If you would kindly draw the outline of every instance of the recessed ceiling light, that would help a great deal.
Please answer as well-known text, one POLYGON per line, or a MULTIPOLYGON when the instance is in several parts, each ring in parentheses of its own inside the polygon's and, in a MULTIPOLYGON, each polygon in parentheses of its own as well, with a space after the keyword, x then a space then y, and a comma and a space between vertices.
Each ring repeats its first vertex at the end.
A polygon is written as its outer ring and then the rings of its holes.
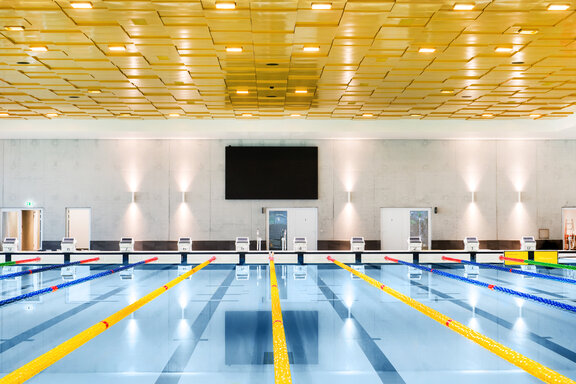
POLYGON ((419 114, 410 114, 411 117, 420 117, 423 115, 419 114))
POLYGON ((236 3, 234 2, 217 2, 215 5, 216 9, 227 10, 235 9, 236 7, 236 3))
POLYGON ((101 92, 101 90, 95 89, 91 89, 93 90, 88 90, 88 93, 93 94, 100 94, 101 92))
POLYGON ((539 118, 543 115, 539 114, 530 114, 529 116, 532 118, 539 118))
POLYGON ((47 117, 51 118, 52 117, 56 117, 59 115, 56 113, 47 113, 46 116, 47 117))
POLYGON ((11 31, 22 31, 26 28, 23 26, 6 26, 5 25, 4 30, 11 31))
POLYGON ((226 47, 226 52, 233 52, 237 53, 239 52, 243 52, 243 47, 226 47))
POLYGON ((8 117, 9 115, 9 113, 4 112, 0 112, 0 117, 8 117))
POLYGON ((237 90, 236 93, 239 94, 247 94, 250 92, 247 90, 237 90))
POLYGON ((294 92, 297 94, 306 94, 309 92, 305 89, 299 89, 294 92))
POLYGON ((514 49, 511 47, 496 47, 495 50, 495 52, 500 53, 508 53, 513 51, 514 49))
POLYGON ((71 2, 71 7, 77 9, 92 9, 93 7, 92 3, 88 2, 71 2))
POLYGON ((432 53, 436 51, 436 49, 434 48, 427 48, 423 47, 419 49, 419 53, 432 53))
POLYGON ((108 48, 110 51, 121 52, 126 51, 126 47, 123 45, 109 45, 108 48))
POLYGON ((362 117, 366 118, 370 118, 375 116, 371 113, 364 113, 362 116, 362 117))
POLYGON ((132 115, 128 113, 122 113, 118 116, 123 117, 131 117, 132 115))
POLYGON ((312 9, 317 10, 329 10, 332 8, 332 4, 330 3, 313 3, 312 5, 312 9))
POLYGON ((320 48, 319 46, 306 46, 303 48, 304 52, 319 52, 320 48))
POLYGON ((550 4, 547 9, 550 11, 564 11, 569 9, 571 5, 567 4, 550 4))
POLYGON ((30 50, 40 52, 44 52, 48 51, 47 47, 45 46, 29 46, 30 50))
POLYGON ((440 93, 445 94, 451 94, 455 92, 452 90, 444 89, 440 91, 440 93))
POLYGON ((292 117, 301 117, 301 114, 295 113, 290 115, 292 117))
POLYGON ((539 31, 536 29, 522 29, 522 28, 518 30, 519 35, 520 34, 533 35, 538 33, 539 31))
POLYGON ((485 113, 481 115, 483 116, 481 117, 488 118, 493 117, 493 114, 489 113, 485 113))
POLYGON ((475 5, 476 4, 455 4, 453 8, 453 10, 463 11, 470 10, 474 9, 475 5))
POLYGON ((169 117, 180 117, 180 114, 178 113, 171 113, 170 112, 169 117))
POLYGON ((245 117, 251 117, 254 116, 250 113, 244 113, 240 116, 245 117))

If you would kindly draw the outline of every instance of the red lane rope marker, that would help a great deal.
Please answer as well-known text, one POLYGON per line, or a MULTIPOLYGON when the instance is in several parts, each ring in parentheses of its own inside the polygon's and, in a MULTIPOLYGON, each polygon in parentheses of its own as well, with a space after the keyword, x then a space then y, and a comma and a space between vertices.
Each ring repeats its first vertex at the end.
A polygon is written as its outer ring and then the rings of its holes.
POLYGON ((501 256, 498 258, 502 261, 504 261, 506 260, 518 262, 524 263, 527 261, 523 259, 511 258, 503 256, 501 256))
POLYGON ((105 321, 101 321, 101 324, 102 322, 105 326, 107 330, 108 329, 110 325, 109 324, 109 323, 105 321))
POLYGON ((450 323, 454 320, 450 319, 446 322, 446 326, 449 327, 450 327, 450 323))
POLYGON ((32 262, 39 261, 42 259, 39 257, 35 257, 37 258, 29 259, 20 260, 13 262, 16 264, 20 264, 32 262))
POLYGON ((53 286, 51 287, 52 291, 54 291, 58 290, 58 287, 57 286, 53 286))
POLYGON ((452 258, 444 256, 443 255, 442 260, 453 261, 453 262, 457 262, 461 263, 461 260, 459 259, 452 258))
MULTIPOLYGON (((398 259, 394 259, 387 256, 385 256, 385 260, 396 262, 398 262, 398 259)), ((333 260, 332 258, 331 262, 333 260)))
POLYGON ((101 259, 98 257, 94 257, 96 258, 88 259, 80 261, 80 265, 81 264, 97 261, 101 259))

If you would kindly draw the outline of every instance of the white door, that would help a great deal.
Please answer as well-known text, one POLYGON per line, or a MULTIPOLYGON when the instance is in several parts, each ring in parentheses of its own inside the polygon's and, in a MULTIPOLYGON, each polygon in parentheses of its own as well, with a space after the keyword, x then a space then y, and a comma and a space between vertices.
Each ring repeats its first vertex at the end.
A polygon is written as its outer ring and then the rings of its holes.
POLYGON ((76 245, 77 249, 90 249, 91 233, 91 208, 66 208, 66 237, 71 237, 76 239, 76 245))
POLYGON ((408 237, 421 236, 424 250, 431 249, 431 208, 381 208, 381 250, 406 250, 408 247, 408 237))
POLYGON ((317 214, 317 208, 268 208, 266 220, 267 222, 266 241, 270 250, 277 250, 281 249, 281 238, 286 230, 287 246, 288 251, 293 249, 293 241, 294 237, 306 237, 307 241, 308 250, 317 250, 318 233, 317 214))

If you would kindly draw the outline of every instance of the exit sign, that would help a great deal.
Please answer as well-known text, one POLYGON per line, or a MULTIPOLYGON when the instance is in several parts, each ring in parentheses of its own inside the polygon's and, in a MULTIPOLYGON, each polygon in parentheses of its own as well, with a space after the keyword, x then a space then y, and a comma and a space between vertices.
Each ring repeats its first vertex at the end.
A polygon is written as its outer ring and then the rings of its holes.
POLYGON ((34 206, 34 203, 31 201, 26 201, 25 204, 25 206, 30 207, 34 206))

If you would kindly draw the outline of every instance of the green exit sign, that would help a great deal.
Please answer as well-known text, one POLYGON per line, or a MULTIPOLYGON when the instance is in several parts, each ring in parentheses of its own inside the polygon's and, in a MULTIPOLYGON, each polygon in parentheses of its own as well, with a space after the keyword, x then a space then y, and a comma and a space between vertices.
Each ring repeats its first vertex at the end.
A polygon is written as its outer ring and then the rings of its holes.
POLYGON ((30 207, 31 207, 35 204, 31 201, 26 201, 25 204, 25 206, 30 207))

